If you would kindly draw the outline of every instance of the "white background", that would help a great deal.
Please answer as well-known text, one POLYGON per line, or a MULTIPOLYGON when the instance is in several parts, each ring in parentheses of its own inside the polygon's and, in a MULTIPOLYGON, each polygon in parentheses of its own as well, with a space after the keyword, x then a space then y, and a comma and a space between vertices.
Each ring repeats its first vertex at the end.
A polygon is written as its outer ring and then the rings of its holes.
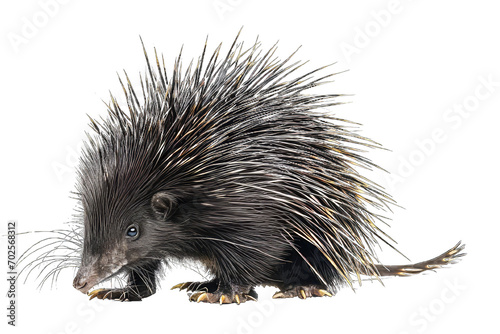
MULTIPOLYGON (((116 72, 126 69, 134 80, 145 67, 139 34, 151 55, 155 46, 165 57, 168 68, 184 43, 184 64, 198 55, 208 34, 210 51, 221 41, 225 51, 243 25, 242 39, 250 44, 259 35, 265 49, 280 40, 278 55, 283 59, 302 44, 296 58, 309 61, 308 70, 337 61, 330 71, 350 70, 337 76, 334 83, 318 88, 316 92, 355 94, 341 99, 350 103, 331 109, 337 116, 362 123, 361 133, 391 150, 370 152, 369 157, 392 174, 392 179, 379 171, 367 174, 386 188, 403 208, 387 214, 392 219, 390 233, 398 242, 398 248, 415 262, 433 257, 463 239, 467 244, 467 257, 452 268, 420 277, 385 280, 385 285, 366 283, 354 293, 346 288, 334 297, 309 300, 271 300, 274 288, 259 288, 260 302, 225 306, 189 303, 186 294, 167 289, 175 283, 200 278, 193 270, 176 268, 168 272, 158 293, 138 304, 91 300, 71 287, 73 271, 60 276, 56 289, 36 290, 36 281, 18 287, 18 327, 13 329, 6 325, 7 298, 0 299, 2 333, 68 333, 180 333, 274 333, 285 332, 332 333, 468 333, 498 330, 497 248, 498 238, 498 136, 500 95, 499 42, 500 21, 493 1, 261 1, 239 0, 193 1, 66 1, 3 1, 0 9, 1 35, 1 186, 0 217, 5 235, 7 219, 19 220, 19 231, 44 230, 60 227, 71 217, 74 203, 69 197, 74 185, 74 162, 90 116, 104 115, 109 89, 121 98, 116 72)), ((379 257, 386 263, 405 263, 404 259, 385 247, 379 257)), ((24 249, 34 238, 19 237, 20 247, 24 249)), ((0 291, 7 290, 2 273, 0 291)), ((4 235, 0 249, 7 254, 4 235)))

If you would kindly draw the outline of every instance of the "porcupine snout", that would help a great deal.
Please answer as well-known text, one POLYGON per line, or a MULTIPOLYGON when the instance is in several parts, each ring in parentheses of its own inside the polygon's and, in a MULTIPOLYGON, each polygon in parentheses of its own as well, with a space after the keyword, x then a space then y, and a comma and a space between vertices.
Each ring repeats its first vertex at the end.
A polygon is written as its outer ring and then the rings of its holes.
POLYGON ((73 287, 78 290, 80 290, 85 293, 83 290, 87 287, 88 283, 86 281, 85 277, 84 277, 79 270, 73 281, 73 287))
POLYGON ((127 263, 124 252, 122 247, 117 247, 112 250, 108 250, 100 254, 93 254, 84 248, 84 254, 82 257, 82 262, 73 281, 74 288, 84 293, 86 293, 96 285, 105 280, 118 273, 127 263))
POLYGON ((98 275, 94 273, 94 269, 93 271, 91 266, 81 266, 78 271, 74 278, 73 283, 73 287, 78 290, 85 294, 95 285, 101 280, 98 275))

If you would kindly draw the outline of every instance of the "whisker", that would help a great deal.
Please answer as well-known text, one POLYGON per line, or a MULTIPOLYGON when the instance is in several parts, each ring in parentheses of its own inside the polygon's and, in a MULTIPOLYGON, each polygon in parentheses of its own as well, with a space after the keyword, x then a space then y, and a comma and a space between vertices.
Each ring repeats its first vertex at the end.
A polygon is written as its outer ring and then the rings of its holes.
POLYGON ((49 279, 51 280, 51 289, 55 285, 62 270, 69 268, 78 268, 80 261, 80 256, 83 246, 82 227, 80 223, 75 223, 67 229, 57 229, 45 231, 38 231, 22 232, 18 234, 41 234, 48 235, 30 246, 22 253, 17 262, 16 267, 20 268, 17 279, 24 277, 24 284, 36 271, 35 281, 39 280, 38 288, 42 289, 49 279))

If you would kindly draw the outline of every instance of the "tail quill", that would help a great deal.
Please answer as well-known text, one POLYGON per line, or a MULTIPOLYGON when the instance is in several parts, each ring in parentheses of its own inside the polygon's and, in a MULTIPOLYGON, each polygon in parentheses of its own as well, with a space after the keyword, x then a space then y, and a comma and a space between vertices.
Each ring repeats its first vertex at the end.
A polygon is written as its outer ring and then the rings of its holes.
POLYGON ((466 246, 460 240, 455 246, 442 254, 429 260, 412 264, 404 265, 384 265, 380 264, 375 266, 378 272, 378 276, 409 276, 436 269, 449 264, 454 264, 467 254, 462 252, 466 246))

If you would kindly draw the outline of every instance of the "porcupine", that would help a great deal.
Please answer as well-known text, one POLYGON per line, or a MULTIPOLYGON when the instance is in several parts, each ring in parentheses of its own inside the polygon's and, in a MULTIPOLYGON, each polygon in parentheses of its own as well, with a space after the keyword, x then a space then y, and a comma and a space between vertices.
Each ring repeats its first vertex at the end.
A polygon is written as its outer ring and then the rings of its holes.
POLYGON ((89 135, 78 166, 77 196, 83 211, 83 247, 79 269, 74 279, 74 287, 92 298, 134 301, 156 293, 158 273, 163 263, 171 259, 196 260, 205 266, 213 279, 203 282, 185 282, 172 287, 187 290, 191 301, 226 304, 258 299, 254 287, 261 285, 278 287, 273 298, 333 296, 341 286, 353 286, 354 278, 412 275, 443 266, 458 259, 464 246, 460 242, 448 251, 428 261, 408 265, 386 266, 379 264, 373 248, 380 241, 392 247, 393 240, 376 225, 385 219, 371 210, 386 209, 395 203, 382 187, 362 176, 356 168, 379 168, 360 153, 360 148, 376 148, 380 145, 348 129, 349 122, 335 117, 326 109, 336 105, 340 94, 305 94, 334 74, 314 78, 324 67, 302 75, 293 75, 304 63, 291 61, 294 54, 284 60, 275 58, 276 44, 264 53, 258 41, 246 50, 236 37, 225 57, 220 57, 221 44, 207 61, 206 42, 199 60, 182 72, 180 54, 175 62, 172 75, 168 76, 163 58, 159 59, 155 51, 155 63, 151 63, 143 45, 147 68, 145 77, 140 79, 144 98, 141 102, 125 71, 126 84, 120 79, 127 102, 126 110, 111 96, 107 118, 100 121, 90 119, 94 135, 89 135), (125 287, 91 290, 95 285, 118 273, 125 273, 128 283, 125 287))

